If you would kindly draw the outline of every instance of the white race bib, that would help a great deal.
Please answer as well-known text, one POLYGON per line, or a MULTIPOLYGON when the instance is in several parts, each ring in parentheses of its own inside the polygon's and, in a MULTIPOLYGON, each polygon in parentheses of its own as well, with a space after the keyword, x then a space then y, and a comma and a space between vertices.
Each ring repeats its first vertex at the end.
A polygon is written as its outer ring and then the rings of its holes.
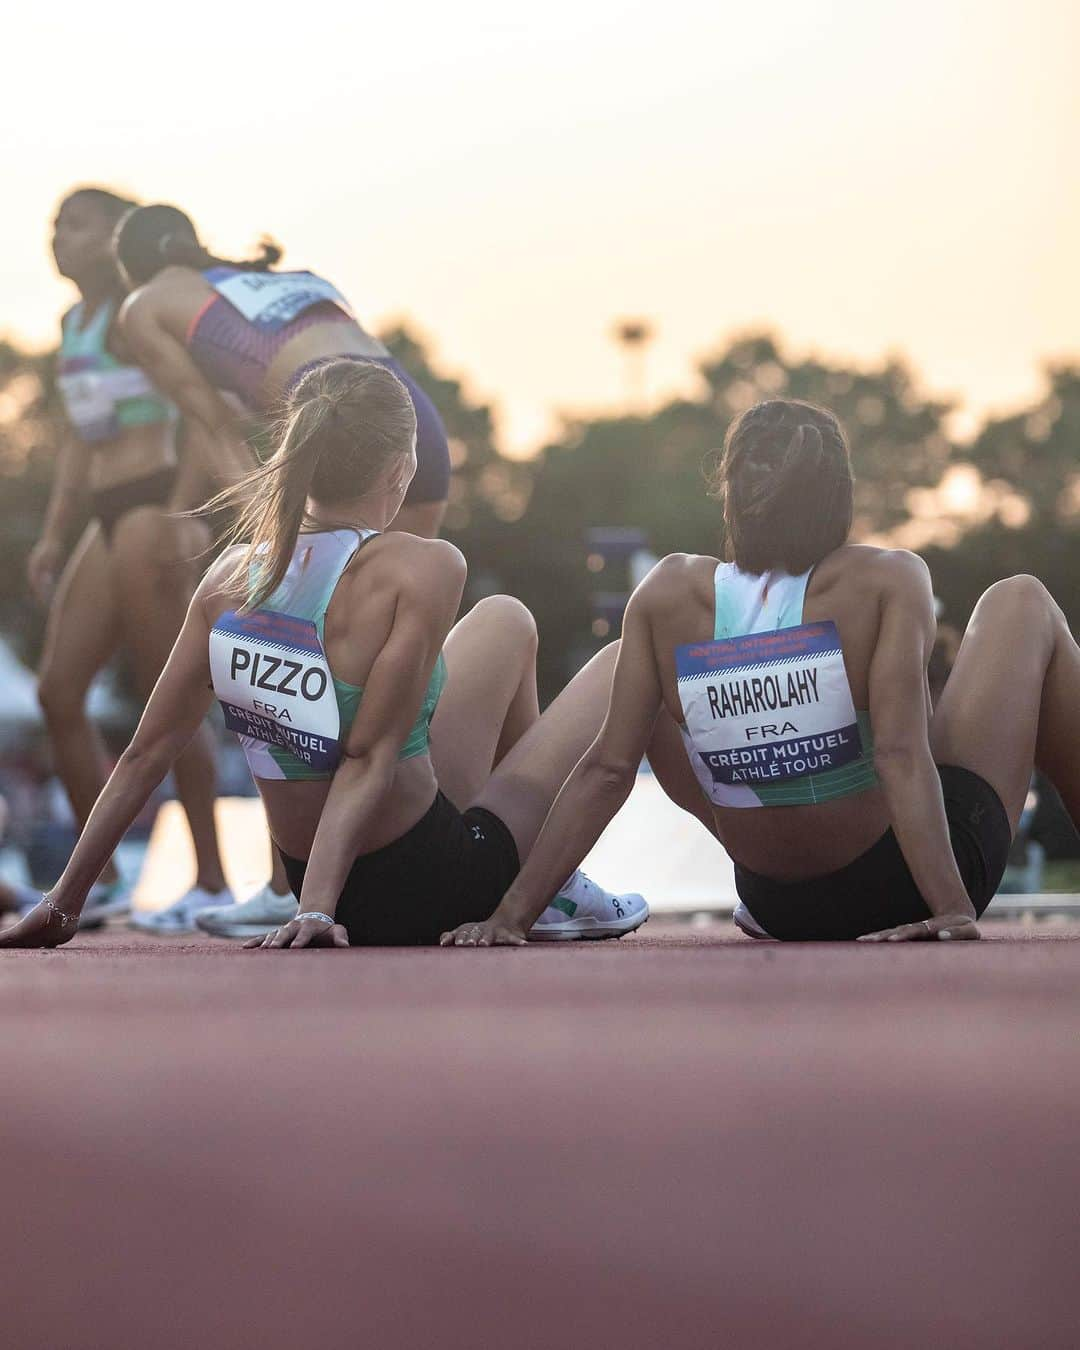
POLYGON ((81 432, 92 434, 110 434, 115 425, 115 402, 101 372, 87 371, 73 374, 59 375, 57 383, 68 418, 74 427, 81 432))
POLYGON ((231 611, 224 613, 211 630, 209 650, 213 689, 221 704, 226 726, 247 743, 281 747, 318 772, 332 773, 340 757, 340 716, 333 679, 313 622, 268 610, 242 614, 231 611))
POLYGON ((158 397, 157 392, 145 374, 137 367, 122 367, 104 371, 80 371, 59 375, 57 384, 69 419, 74 427, 89 439, 98 439, 116 434, 119 428, 117 405, 122 401, 158 397))
POLYGON ((331 301, 338 305, 351 317, 349 305, 339 291, 329 282, 308 272, 238 272, 225 268, 212 268, 204 274, 208 283, 251 323, 266 330, 275 331, 285 326, 305 310, 318 303, 331 301))
POLYGON ((686 740, 695 772, 705 791, 716 804, 749 805, 740 789, 782 784, 834 769, 858 759, 863 748, 836 625, 828 621, 758 634, 679 647, 676 651, 678 690, 684 714, 686 740))

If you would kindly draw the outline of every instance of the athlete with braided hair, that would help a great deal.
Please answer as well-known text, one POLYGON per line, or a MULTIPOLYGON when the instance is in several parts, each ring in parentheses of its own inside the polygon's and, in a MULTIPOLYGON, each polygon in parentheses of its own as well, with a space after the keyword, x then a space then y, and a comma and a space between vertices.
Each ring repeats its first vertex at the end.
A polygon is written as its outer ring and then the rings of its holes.
POLYGON ((550 898, 554 884, 587 852, 626 797, 645 749, 658 778, 674 801, 696 817, 735 860, 739 926, 752 936, 796 940, 908 940, 977 938, 977 921, 998 887, 1035 763, 1050 777, 1080 824, 1080 652, 1054 599, 1032 576, 999 581, 979 600, 938 705, 931 709, 926 670, 935 635, 933 594, 926 565, 912 553, 849 544, 853 480, 843 432, 831 412, 796 400, 775 399, 748 409, 729 429, 714 489, 722 502, 730 561, 676 554, 663 560, 636 590, 628 606, 607 717, 595 742, 569 777, 520 873, 490 920, 462 925, 443 941, 466 944, 516 942, 550 898))

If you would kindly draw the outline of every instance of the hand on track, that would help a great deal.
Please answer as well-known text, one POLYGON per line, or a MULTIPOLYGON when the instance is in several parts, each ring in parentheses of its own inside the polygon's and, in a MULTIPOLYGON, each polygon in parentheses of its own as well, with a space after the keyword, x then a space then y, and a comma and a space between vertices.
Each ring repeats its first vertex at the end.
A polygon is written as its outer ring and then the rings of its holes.
POLYGON ((957 914, 936 916, 920 922, 904 925, 861 936, 855 940, 862 942, 899 942, 939 940, 978 940, 981 936, 975 919, 972 915, 957 914))
POLYGON ((485 946, 508 945, 515 946, 527 944, 527 935, 516 925, 493 916, 485 921, 465 923, 453 930, 442 934, 440 938, 440 946, 485 946))
POLYGON ((52 948, 64 944, 74 936, 78 927, 78 916, 71 916, 66 923, 62 916, 42 900, 17 923, 0 931, 0 948, 52 948))
POLYGON ((346 948, 350 945, 346 929, 340 924, 329 925, 317 919, 294 919, 262 938, 254 937, 244 942, 244 948, 269 950, 286 948, 299 949, 305 947, 331 947, 346 948))

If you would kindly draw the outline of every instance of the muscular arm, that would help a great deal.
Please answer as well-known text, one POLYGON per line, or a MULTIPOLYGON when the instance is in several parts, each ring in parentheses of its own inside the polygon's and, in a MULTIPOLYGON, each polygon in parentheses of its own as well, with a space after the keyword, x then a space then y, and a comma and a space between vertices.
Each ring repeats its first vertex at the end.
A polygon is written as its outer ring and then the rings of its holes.
POLYGON ((899 555, 887 560, 891 571, 882 603, 878 639, 869 670, 870 715, 874 731, 876 768, 888 803, 893 829, 917 887, 934 915, 974 916, 974 910, 960 876, 952 850, 940 782, 929 747, 926 666, 935 631, 932 589, 925 563, 912 555, 899 555))
POLYGON ((185 347, 161 325, 146 295, 138 291, 125 302, 120 314, 123 335, 134 358, 158 388, 170 398, 187 418, 198 424, 204 434, 192 436, 191 452, 200 462, 216 488, 230 487, 254 467, 255 460, 250 448, 238 432, 236 415, 222 396, 204 377, 195 365, 185 347))
POLYGON ((557 795, 540 834, 519 875, 492 916, 492 922, 502 923, 524 936, 570 874, 578 866, 630 794, 640 763, 647 749, 663 698, 652 636, 650 609, 664 584, 660 566, 636 590, 627 607, 608 709, 602 728, 557 795))
POLYGON ((203 610, 206 580, 191 602, 183 627, 153 691, 132 740, 120 758, 96 802, 60 880, 49 895, 54 910, 40 906, 17 925, 0 935, 0 946, 55 945, 71 936, 76 925, 59 926, 55 909, 75 918, 80 913, 88 892, 132 822, 199 727, 211 703, 208 651, 209 626, 203 610))
POLYGON ((373 821, 393 781, 400 750, 416 720, 437 659, 459 607, 465 578, 464 559, 451 545, 425 545, 426 553, 414 564, 407 563, 398 592, 391 631, 366 680, 360 708, 345 745, 343 760, 334 775, 315 835, 300 898, 301 912, 316 911, 333 916, 339 896, 355 859, 364 848, 373 821))

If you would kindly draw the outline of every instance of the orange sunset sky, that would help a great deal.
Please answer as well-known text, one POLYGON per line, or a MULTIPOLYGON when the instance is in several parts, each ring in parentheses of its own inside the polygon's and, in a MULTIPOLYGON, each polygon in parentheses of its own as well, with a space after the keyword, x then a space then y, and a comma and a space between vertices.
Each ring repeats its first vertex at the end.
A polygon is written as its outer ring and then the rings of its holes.
POLYGON ((613 408, 623 393, 623 369, 609 332, 616 316, 645 314, 659 329, 647 362, 650 397, 694 389, 694 363, 734 332, 764 323, 793 346, 869 363, 894 350, 907 354, 931 390, 963 399, 969 420, 1037 394, 1041 359, 1080 351, 1080 189, 1078 185, 1080 5, 1064 0, 838 0, 654 5, 558 0, 532 8, 495 3, 329 6, 194 4, 148 8, 133 1, 84 7, 24 7, 4 21, 8 56, 0 98, 8 176, 0 229, 0 332, 35 347, 51 343, 70 291, 51 271, 46 228, 65 188, 89 180, 182 205, 218 251, 244 250, 264 230, 286 245, 286 263, 326 272, 371 327, 405 315, 432 340, 437 361, 498 407, 503 447, 525 454, 556 424, 557 411, 613 408))

